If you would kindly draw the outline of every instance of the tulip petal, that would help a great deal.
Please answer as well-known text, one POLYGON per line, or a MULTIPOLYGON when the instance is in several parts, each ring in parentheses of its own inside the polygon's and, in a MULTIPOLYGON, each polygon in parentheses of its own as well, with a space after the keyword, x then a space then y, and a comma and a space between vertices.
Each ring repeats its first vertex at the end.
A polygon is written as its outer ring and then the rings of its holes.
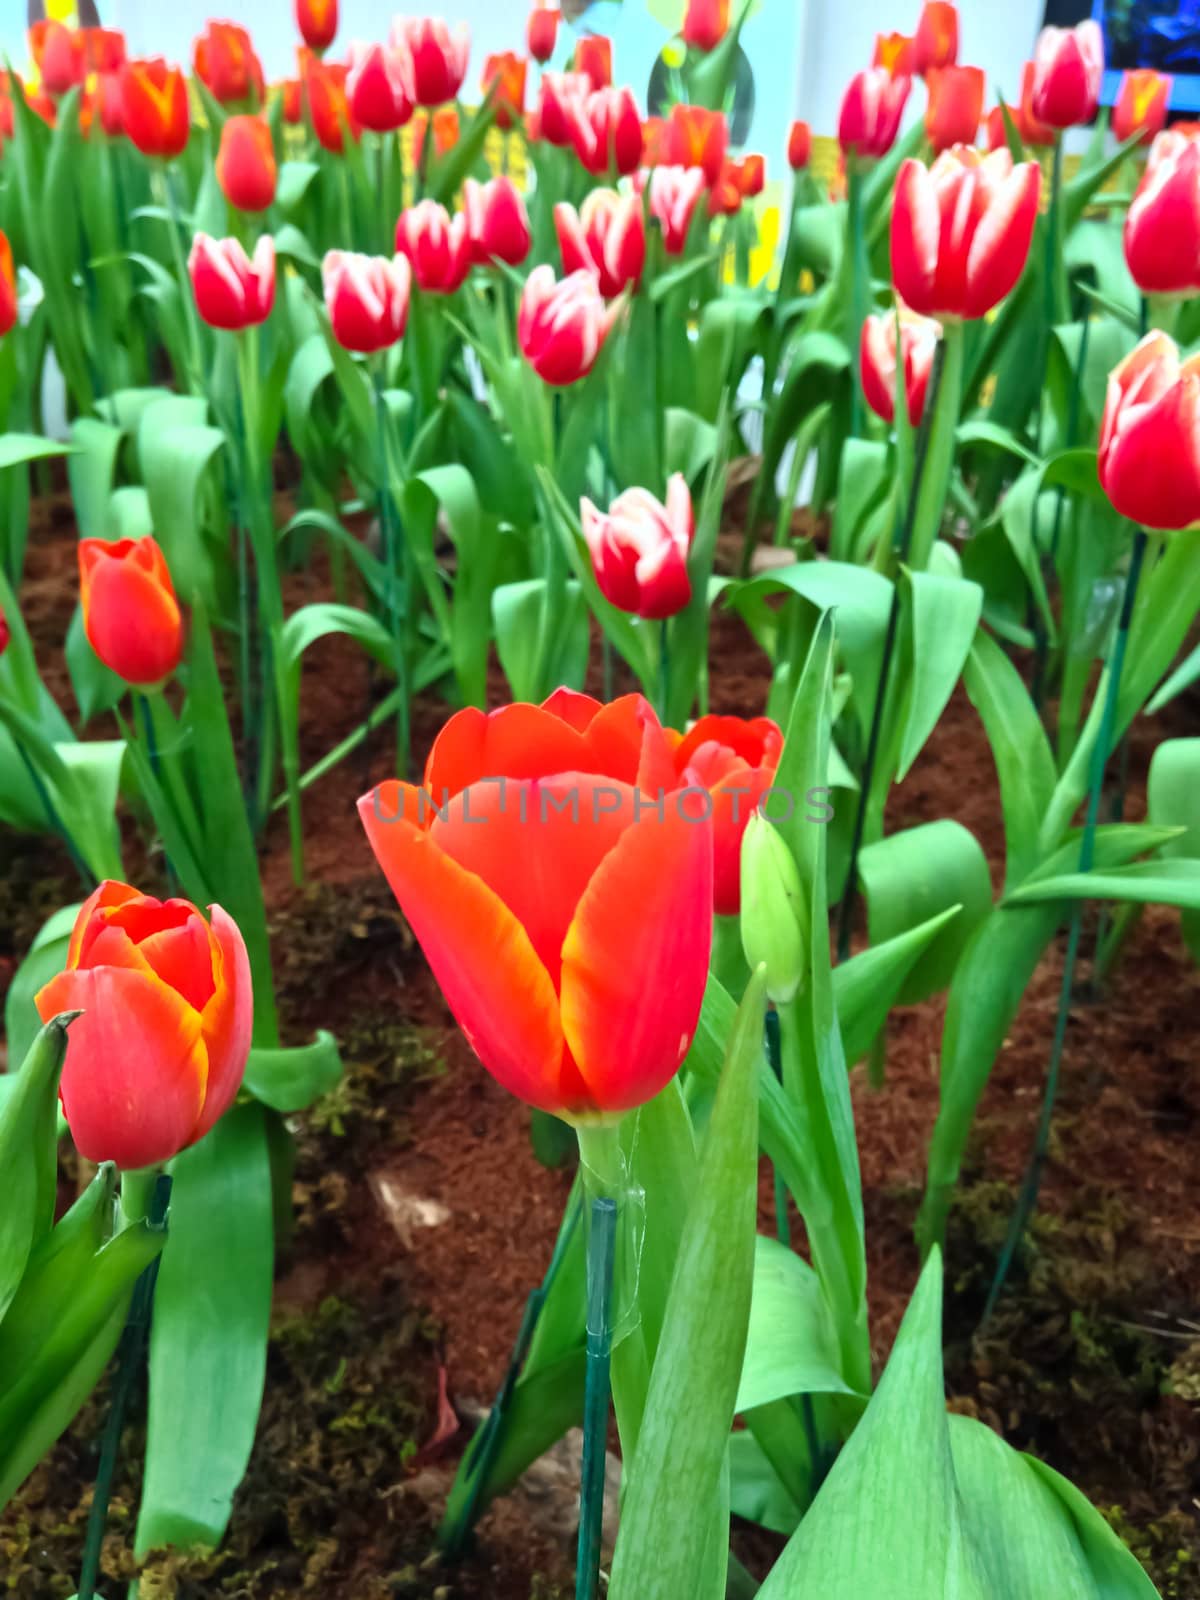
POLYGON ((82 905, 75 921, 69 943, 66 964, 68 968, 77 966, 81 960, 84 937, 91 926, 94 913, 99 909, 123 905, 129 900, 138 898, 138 891, 130 886, 119 881, 106 879, 102 881, 82 905))
POLYGON ((239 928, 221 906, 210 906, 211 928, 205 928, 207 958, 215 981, 213 993, 201 1014, 201 1027, 208 1054, 209 1070, 206 1098, 196 1138, 202 1137, 213 1127, 235 1099, 243 1077, 250 1048, 253 1023, 253 990, 247 950, 239 928))
POLYGON ((938 260, 938 245, 941 225, 937 194, 929 171, 918 161, 906 160, 901 167, 896 184, 891 227, 891 254, 893 277, 897 292, 911 309, 924 313, 933 312, 933 292, 938 260))
POLYGON ((165 984, 151 976, 124 968, 103 967, 59 974, 35 998, 43 1021, 63 1010, 80 1008, 84 1014, 72 1024, 60 1090, 64 1109, 79 1154, 92 1161, 114 1160, 125 1171, 162 1164, 195 1140, 206 1091, 208 1063, 199 1014, 165 984))
POLYGON ((568 1046, 594 1102, 605 1110, 626 1110, 653 1097, 672 1078, 690 1045, 699 1015, 707 975, 712 923, 712 834, 709 822, 690 819, 668 800, 661 817, 652 809, 628 830, 598 868, 581 900, 562 947, 561 1024, 568 1046))
POLYGON ((453 716, 435 740, 426 768, 425 786, 440 808, 446 796, 457 794, 471 784, 490 778, 529 779, 588 768, 587 748, 581 735, 559 716, 536 705, 518 702, 488 714, 469 707, 453 716))
POLYGON ((357 803, 372 848, 428 960, 449 1007, 480 1060, 505 1088, 530 1104, 553 1111, 581 1103, 584 1088, 565 1053, 555 989, 524 928, 494 890, 439 849, 432 837, 401 817, 388 823, 371 793, 357 803))

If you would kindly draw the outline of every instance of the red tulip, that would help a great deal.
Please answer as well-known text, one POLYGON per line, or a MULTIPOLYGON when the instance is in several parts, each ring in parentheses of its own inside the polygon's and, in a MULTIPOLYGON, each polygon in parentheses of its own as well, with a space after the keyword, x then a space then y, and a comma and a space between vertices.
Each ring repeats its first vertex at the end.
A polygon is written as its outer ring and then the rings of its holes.
POLYGON ((688 0, 681 35, 686 44, 703 52, 711 52, 727 34, 730 18, 730 0, 688 0))
POLYGON ((536 3, 529 13, 526 36, 527 47, 531 57, 541 63, 545 63, 553 55, 562 11, 554 7, 536 3))
POLYGON ((187 87, 181 70, 169 67, 160 57, 150 60, 127 62, 121 70, 120 81, 123 127, 132 143, 144 155, 171 159, 186 149, 190 127, 187 87))
POLYGON ((1141 132, 1143 142, 1148 142, 1164 128, 1173 81, 1172 77, 1147 68, 1130 70, 1123 74, 1113 112, 1112 127, 1117 140, 1124 142, 1136 132, 1141 132))
POLYGON ((728 149, 728 124, 723 113, 710 111, 702 107, 677 103, 672 106, 666 130, 664 157, 668 164, 702 169, 709 184, 717 183, 728 149))
MULTIPOLYGON (((1025 62, 1023 67, 1021 82, 1021 100, 1018 106, 1007 105, 1008 112, 1024 148, 1054 145, 1056 130, 1038 121, 1032 114, 1032 99, 1034 68, 1033 62, 1025 62)), ((988 150, 1007 148, 1007 132, 1001 107, 997 105, 988 113, 987 124, 988 150)))
POLYGON ((15 121, 14 111, 8 85, 8 76, 6 72, 0 71, 0 139, 13 137, 15 121))
POLYGON ((549 143, 558 147, 565 147, 571 144, 571 108, 581 101, 585 103, 590 90, 589 82, 583 74, 544 72, 540 85, 539 118, 540 135, 549 143))
POLYGON ((800 171, 808 167, 811 156, 811 130, 807 121, 797 120, 792 125, 789 133, 788 150, 789 165, 793 171, 800 171))
POLYGON ((456 98, 466 73, 470 44, 469 27, 462 22, 452 29, 440 18, 411 18, 402 16, 394 18, 392 26, 392 44, 408 50, 412 63, 413 98, 419 106, 434 107, 456 98))
POLYGON ((925 118, 925 131, 934 152, 938 154, 956 144, 974 143, 983 112, 985 76, 981 68, 951 66, 931 69, 927 75, 928 100, 925 118))
POLYGON ((212 327, 237 331, 262 323, 269 316, 274 303, 276 271, 274 240, 268 235, 258 239, 252 258, 248 258, 240 241, 231 237, 219 240, 198 232, 193 239, 188 264, 197 309, 202 319, 212 327))
POLYGON ((229 203, 239 210, 254 212, 266 211, 274 200, 277 180, 277 164, 270 130, 264 118, 255 114, 240 114, 229 117, 222 128, 216 164, 216 175, 222 191, 229 203))
POLYGON ((711 939, 712 827, 663 790, 670 777, 663 730, 640 695, 603 706, 571 691, 559 691, 544 707, 516 704, 487 715, 471 707, 453 716, 434 744, 422 788, 388 781, 358 803, 369 841, 454 1013, 482 1063, 502 1085, 532 1105, 576 1119, 631 1109, 656 1095, 670 1080, 691 1043, 705 986, 711 939))
POLYGON ((1088 122, 1095 116, 1104 69, 1104 48, 1102 31, 1098 22, 1090 17, 1073 28, 1045 27, 1038 38, 1033 64, 1032 113, 1038 120, 1056 129, 1088 122))
POLYGON ((764 155, 755 153, 746 153, 737 165, 737 182, 743 198, 755 198, 763 192, 766 180, 764 155))
POLYGON ((344 137, 347 130, 356 143, 362 132, 348 100, 346 87, 348 72, 346 67, 324 62, 317 56, 306 51, 303 61, 303 82, 314 132, 321 146, 331 153, 340 154, 344 147, 344 137))
MULTIPOLYGON (((98 75, 95 80, 95 87, 90 96, 90 112, 99 119, 103 131, 108 138, 119 138, 124 132, 122 96, 119 71, 98 75)), ((84 123, 84 114, 81 108, 81 128, 84 123)))
POLYGON ((483 184, 472 178, 466 179, 463 189, 463 211, 473 262, 487 266, 498 260, 513 266, 520 265, 528 256, 532 241, 531 229, 524 201, 512 181, 507 176, 499 176, 483 184))
POLYGON ((915 40, 911 37, 898 32, 886 34, 876 34, 872 66, 885 69, 893 78, 902 77, 911 78, 915 71, 915 40))
POLYGON ((0 656, 3 656, 8 647, 11 636, 10 626, 4 613, 3 608, 0 608, 0 656))
POLYGON ((81 539, 78 548, 80 591, 85 635, 99 659, 128 684, 144 687, 160 684, 177 669, 183 654, 182 618, 165 558, 154 537, 111 542, 93 538, 81 539))
POLYGON ((1152 530, 1179 530, 1200 522, 1200 356, 1180 363, 1178 348, 1169 336, 1157 331, 1149 333, 1110 375, 1100 434, 1098 468, 1101 485, 1117 512, 1152 530))
POLYGON ((295 12, 297 27, 307 47, 318 52, 327 49, 336 35, 338 24, 338 0, 295 0, 295 12))
POLYGON ((260 104, 265 93, 262 68, 247 30, 238 24, 209 20, 195 43, 193 61, 196 76, 202 80, 216 99, 223 105, 251 99, 260 104))
POLYGON ((612 42, 607 36, 586 33, 577 42, 573 59, 573 71, 587 77, 593 91, 611 86, 613 81, 612 68, 612 42))
POLYGON ((1007 149, 984 155, 971 147, 960 146, 939 156, 931 169, 912 159, 903 162, 897 178, 891 225, 892 274, 897 293, 914 311, 943 318, 980 318, 1013 289, 1025 265, 1037 215, 1041 174, 1036 162, 1013 164, 1007 149))
POLYGON ((350 113, 358 124, 374 132, 383 133, 392 132, 407 123, 413 114, 411 87, 408 80, 409 58, 404 51, 380 44, 365 44, 354 42, 350 48, 345 87, 350 113))
POLYGON ((512 51, 490 54, 485 61, 481 85, 486 95, 494 82, 497 86, 495 94, 496 126, 505 130, 510 129, 523 116, 527 70, 527 61, 512 51))
POLYGON ((18 303, 16 277, 11 246, 6 234, 0 230, 0 338, 7 334, 16 324, 18 316, 18 303))
POLYGON ((654 169, 649 179, 649 207, 651 215, 660 223, 665 251, 669 256, 681 255, 685 250, 696 208, 705 187, 705 174, 698 168, 686 168, 679 166, 661 166, 654 169))
POLYGON ((102 76, 118 72, 126 59, 126 43, 124 35, 120 31, 101 27, 87 27, 79 30, 84 40, 88 70, 102 76))
POLYGON ((948 0, 925 0, 914 39, 914 70, 919 75, 955 64, 958 50, 958 15, 956 6, 948 0))
POLYGON ((425 199, 401 213, 396 225, 395 236, 396 252, 410 260, 418 287, 424 291, 447 294, 455 292, 465 280, 471 266, 472 250, 466 217, 460 213, 451 218, 444 207, 432 199, 425 199))
POLYGON ((1193 295, 1200 291, 1200 142, 1173 129, 1161 133, 1152 145, 1146 169, 1128 211, 1124 231, 1125 256, 1133 280, 1144 294, 1193 295))
POLYGON ((710 186, 707 208, 708 215, 712 217, 736 215, 742 207, 743 195, 739 174, 739 163, 727 157, 717 180, 710 186))
POLYGON ((694 533, 692 501, 686 479, 678 472, 669 480, 665 505, 659 502, 646 488, 627 489, 602 513, 586 496, 581 503, 581 522, 600 592, 616 608, 648 620, 666 619, 686 608, 692 596, 687 560, 694 533))
POLYGON ((554 221, 562 256, 564 272, 593 271, 597 274, 601 295, 613 299, 627 288, 637 288, 645 265, 646 243, 644 215, 640 195, 633 193, 622 195, 613 189, 599 188, 588 193, 578 213, 569 203, 561 202, 554 206, 554 221))
POLYGON ((633 173, 640 163, 642 151, 642 131, 640 117, 631 90, 624 87, 595 90, 586 97, 568 102, 567 114, 572 147, 585 169, 594 176, 615 171, 621 174, 633 173))
POLYGON ((529 275, 521 298, 518 317, 518 341, 525 358, 548 385, 563 387, 575 383, 590 373, 615 320, 618 308, 606 308, 593 271, 576 271, 556 282, 552 266, 540 265, 529 275))
POLYGON ((648 116, 643 119, 642 127, 643 137, 643 150, 642 163, 644 168, 654 168, 665 163, 666 133, 666 121, 660 117, 648 116))
POLYGON ((67 967, 38 992, 35 1002, 43 1022, 66 1010, 82 1012, 70 1029, 59 1093, 76 1148, 87 1161, 113 1161, 126 1171, 159 1166, 204 1137, 234 1101, 243 1077, 251 1041, 254 1000, 245 944, 235 923, 220 906, 210 906, 208 922, 190 901, 153 899, 124 884, 106 879, 81 906, 68 946, 67 967))
POLYGON ((282 102, 282 113, 284 122, 290 125, 300 125, 303 120, 303 109, 302 86, 299 77, 282 80, 279 86, 282 102))
POLYGON ((714 878, 713 883, 713 908, 719 915, 735 915, 740 907, 740 858, 742 838, 748 822, 773 783, 783 744, 781 729, 768 717, 746 718, 710 715, 700 718, 674 750, 674 762, 679 782, 692 789, 707 790, 713 829, 714 878))
POLYGON ((36 23, 30 29, 30 48, 45 88, 51 94, 62 97, 72 88, 83 83, 89 69, 86 38, 81 30, 69 28, 59 21, 49 20, 36 23))
MULTIPOLYGON (((863 394, 869 406, 888 423, 894 422, 897 367, 896 315, 889 313, 870 315, 864 322, 860 344, 860 369, 863 394)), ((901 352, 908 419, 914 428, 920 424, 924 412, 926 395, 940 331, 937 321, 901 310, 899 315, 901 352)))
POLYGON ((885 155, 894 143, 912 82, 904 76, 893 78, 884 68, 874 67, 859 72, 852 78, 843 98, 839 115, 838 138, 843 154, 849 157, 876 158, 885 155))
POLYGON ((391 346, 403 336, 407 323, 411 292, 412 272, 409 261, 400 254, 391 259, 335 250, 327 253, 322 266, 324 300, 336 340, 346 349, 369 354, 391 346))

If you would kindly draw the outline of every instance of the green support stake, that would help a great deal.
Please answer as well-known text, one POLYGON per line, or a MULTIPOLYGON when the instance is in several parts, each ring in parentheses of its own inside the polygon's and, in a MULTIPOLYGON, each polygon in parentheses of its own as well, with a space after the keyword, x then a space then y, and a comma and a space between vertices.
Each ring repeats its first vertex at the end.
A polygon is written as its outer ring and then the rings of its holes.
POLYGON ((614 1199, 600 1197, 593 1202, 587 1256, 587 1356, 576 1589, 576 1600, 596 1600, 599 1583, 600 1549, 603 1523, 606 1453, 610 1395, 610 1371, 612 1342, 611 1301, 617 1209, 614 1199))

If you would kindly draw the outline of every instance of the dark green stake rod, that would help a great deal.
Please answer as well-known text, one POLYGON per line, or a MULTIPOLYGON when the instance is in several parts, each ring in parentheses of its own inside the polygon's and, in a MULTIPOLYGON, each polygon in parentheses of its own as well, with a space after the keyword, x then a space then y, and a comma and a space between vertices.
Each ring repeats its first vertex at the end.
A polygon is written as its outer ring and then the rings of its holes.
POLYGON ((576 1589, 576 1600, 595 1600, 598 1593, 600 1552, 603 1521, 612 1339, 611 1301, 617 1209, 615 1200, 605 1197, 593 1201, 587 1255, 587 1356, 576 1589))
MULTIPOLYGON (((150 1324, 153 1299, 160 1259, 159 1255, 144 1271, 135 1284, 129 1314, 118 1349, 118 1363, 108 1418, 103 1435, 92 1503, 88 1520, 76 1600, 94 1600, 109 1504, 126 1410, 141 1368, 150 1324)), ((148 1218, 151 1228, 162 1228, 165 1223, 172 1186, 170 1174, 160 1174, 155 1185, 148 1218)))

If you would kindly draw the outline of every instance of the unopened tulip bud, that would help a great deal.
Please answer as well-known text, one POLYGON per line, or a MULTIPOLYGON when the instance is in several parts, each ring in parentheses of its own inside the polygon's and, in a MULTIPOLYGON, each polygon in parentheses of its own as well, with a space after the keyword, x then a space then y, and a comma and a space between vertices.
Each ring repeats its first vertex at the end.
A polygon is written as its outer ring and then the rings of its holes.
POLYGON ((796 862, 776 827, 756 811, 748 822, 742 842, 740 926, 745 957, 752 971, 762 965, 766 969, 766 994, 777 1005, 791 1001, 804 983, 807 964, 807 945, 803 923, 805 900, 796 862))

